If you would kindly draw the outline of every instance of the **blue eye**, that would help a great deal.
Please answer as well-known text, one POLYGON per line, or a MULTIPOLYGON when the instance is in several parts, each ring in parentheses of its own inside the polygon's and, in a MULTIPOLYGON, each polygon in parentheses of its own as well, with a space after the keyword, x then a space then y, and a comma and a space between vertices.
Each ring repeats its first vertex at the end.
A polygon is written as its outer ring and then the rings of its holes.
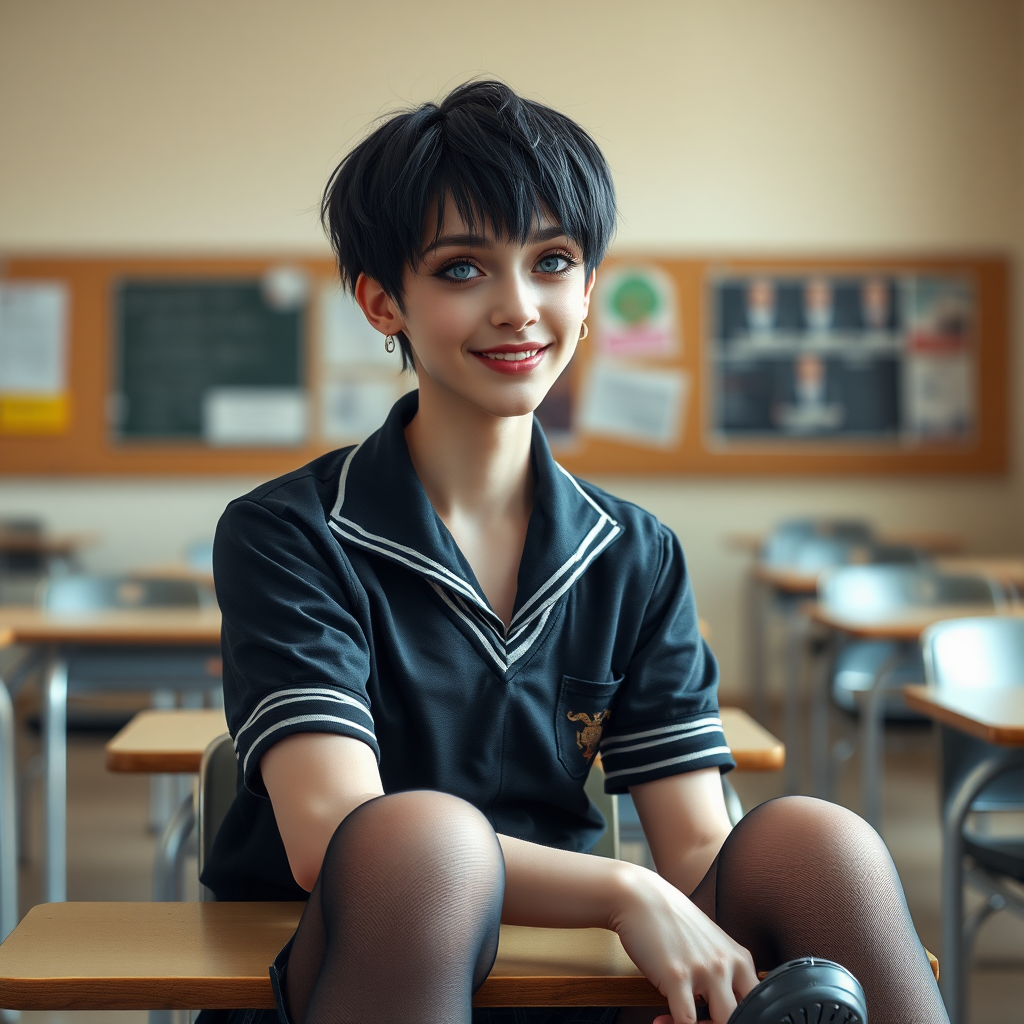
POLYGON ((539 271, 543 273, 557 273, 569 268, 569 262, 564 256, 557 254, 550 254, 539 260, 536 266, 539 271))
POLYGON ((457 263, 447 266, 442 272, 443 276, 450 280, 461 281, 471 280, 480 275, 479 269, 471 263, 457 263))

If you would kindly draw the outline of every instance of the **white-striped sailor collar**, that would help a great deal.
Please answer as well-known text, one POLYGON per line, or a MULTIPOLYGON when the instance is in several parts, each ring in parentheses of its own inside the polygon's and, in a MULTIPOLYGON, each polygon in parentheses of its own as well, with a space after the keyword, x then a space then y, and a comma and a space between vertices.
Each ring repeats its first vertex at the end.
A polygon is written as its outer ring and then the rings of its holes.
POLYGON ((554 460, 538 422, 534 421, 532 455, 535 474, 534 502, 518 576, 516 601, 507 638, 503 623, 490 607, 468 562, 430 503, 414 469, 403 432, 418 408, 418 392, 411 392, 397 401, 383 426, 345 457, 340 473, 337 498, 328 523, 340 541, 356 545, 411 569, 452 594, 463 610, 472 611, 509 645, 545 618, 556 601, 571 588, 597 556, 621 534, 622 526, 554 460))

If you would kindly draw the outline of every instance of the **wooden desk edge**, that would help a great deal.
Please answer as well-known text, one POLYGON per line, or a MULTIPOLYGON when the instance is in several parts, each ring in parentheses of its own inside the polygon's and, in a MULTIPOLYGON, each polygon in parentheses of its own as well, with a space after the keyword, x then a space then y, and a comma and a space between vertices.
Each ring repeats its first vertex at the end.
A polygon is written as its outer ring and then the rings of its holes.
POLYGON ((198 773, 202 756, 190 750, 180 751, 140 752, 136 750, 128 751, 106 748, 105 768, 111 772, 130 773, 161 774, 175 773, 192 774, 198 773))
POLYGON ((963 715, 951 708, 927 699, 925 695, 935 692, 931 687, 919 685, 910 685, 903 688, 903 693, 908 707, 940 723, 957 729, 974 737, 995 745, 1008 746, 1019 745, 1017 738, 1021 730, 983 722, 963 715))

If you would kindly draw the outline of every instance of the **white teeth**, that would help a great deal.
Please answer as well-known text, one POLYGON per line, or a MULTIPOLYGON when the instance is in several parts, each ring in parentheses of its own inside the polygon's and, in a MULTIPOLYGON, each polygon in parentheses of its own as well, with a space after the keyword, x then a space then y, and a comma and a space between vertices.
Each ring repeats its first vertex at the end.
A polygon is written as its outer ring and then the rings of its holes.
POLYGON ((489 359, 495 360, 514 361, 523 361, 536 355, 539 350, 527 350, 518 352, 490 353, 479 353, 489 359))

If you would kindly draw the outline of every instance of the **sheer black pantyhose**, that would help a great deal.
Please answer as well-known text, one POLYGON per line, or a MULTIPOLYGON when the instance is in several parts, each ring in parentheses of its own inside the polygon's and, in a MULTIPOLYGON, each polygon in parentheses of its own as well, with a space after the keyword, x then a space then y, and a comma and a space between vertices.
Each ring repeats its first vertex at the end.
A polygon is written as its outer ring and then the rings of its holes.
MULTIPOLYGON (((296 935, 286 973, 285 992, 291 1024, 338 1022, 396 1024, 469 1024, 472 993, 488 973, 496 952, 504 876, 500 847, 488 822, 469 804, 441 793, 415 792, 378 798, 355 810, 337 830, 296 935)), ((896 870, 882 841, 866 823, 843 807, 810 798, 786 797, 758 806, 739 822, 691 898, 699 908, 752 953, 757 968, 767 970, 796 957, 811 955, 837 961, 851 970, 865 988, 871 1024, 946 1024, 947 1016, 910 916, 896 870)), ((619 1024, 645 1019, 640 1010, 622 1012, 619 1024)))
POLYGON ((945 1024, 947 1017, 929 964, 916 932, 896 869, 882 840, 866 822, 842 806, 806 797, 784 797, 756 807, 736 825, 709 871, 691 896, 694 903, 737 941, 750 950, 758 970, 767 970, 800 956, 816 956, 842 963, 859 979, 866 993, 870 1024, 945 1024))
POLYGON ((472 992, 486 978, 496 954, 504 886, 504 863, 496 834, 482 814, 466 802, 439 792, 408 792, 378 798, 361 805, 342 822, 329 845, 321 872, 299 924, 288 962, 284 985, 287 1010, 292 1024, 444 1024, 470 1021, 472 992))

